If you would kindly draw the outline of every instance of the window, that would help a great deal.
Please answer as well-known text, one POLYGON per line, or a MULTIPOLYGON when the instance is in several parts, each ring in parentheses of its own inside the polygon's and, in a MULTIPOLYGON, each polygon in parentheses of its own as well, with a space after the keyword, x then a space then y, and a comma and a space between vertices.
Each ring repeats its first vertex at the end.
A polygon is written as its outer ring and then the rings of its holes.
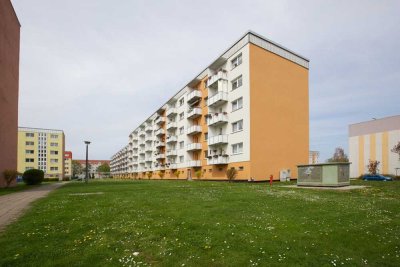
POLYGON ((179 129, 179 133, 182 134, 184 134, 184 127, 180 127, 179 129))
POLYGON ((243 130, 243 120, 238 120, 240 121, 237 121, 233 123, 232 124, 232 131, 233 133, 243 130))
POLYGON ((184 161, 184 156, 180 156, 179 159, 180 163, 183 163, 184 161))
POLYGON ((184 141, 181 141, 179 144, 180 149, 183 149, 184 147, 184 141))
POLYGON ((53 171, 58 171, 58 167, 50 167, 50 170, 53 171))
POLYGON ((242 108, 243 104, 243 98, 241 98, 243 97, 239 98, 233 101, 232 104, 232 111, 238 110, 238 109, 242 108))
POLYGON ((184 98, 182 97, 179 101, 179 106, 182 106, 184 103, 184 98))
POLYGON ((58 151, 55 151, 51 150, 50 153, 52 155, 58 155, 58 151))
POLYGON ((58 159, 50 159, 50 162, 53 163, 58 163, 58 159))
POLYGON ((26 150, 26 154, 34 154, 34 150, 26 150))
POLYGON ((184 119, 184 112, 183 112, 179 114, 179 119, 182 120, 184 119))
POLYGON ((58 143, 56 143, 52 142, 51 144, 50 142, 50 146, 54 147, 58 147, 58 143))
POLYGON ((58 138, 58 135, 56 134, 51 134, 50 138, 54 139, 58 138))
POLYGON ((25 145, 26 143, 26 146, 33 146, 34 144, 34 142, 30 141, 26 141, 25 145))
POLYGON ((234 90, 242 86, 242 76, 239 76, 239 77, 232 81, 232 90, 234 90))
POLYGON ((206 142, 208 139, 208 133, 205 133, 204 136, 206 142))
POLYGON ((233 144, 232 147, 232 154, 238 154, 243 153, 243 143, 236 143, 238 144, 233 144))
POLYGON ((34 137, 34 133, 25 133, 25 136, 28 137, 34 137))
POLYGON ((27 158, 26 157, 25 162, 34 162, 34 159, 32 158, 27 158))
POLYGON ((236 68, 238 66, 242 63, 242 54, 239 54, 238 56, 231 60, 232 69, 236 68))

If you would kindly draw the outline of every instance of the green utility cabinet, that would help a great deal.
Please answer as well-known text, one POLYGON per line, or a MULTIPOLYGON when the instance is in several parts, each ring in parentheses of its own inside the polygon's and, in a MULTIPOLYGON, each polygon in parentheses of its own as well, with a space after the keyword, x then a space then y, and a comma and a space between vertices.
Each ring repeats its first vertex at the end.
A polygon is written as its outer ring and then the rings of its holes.
POLYGON ((350 185, 349 170, 350 163, 324 163, 320 164, 298 165, 298 173, 297 186, 316 186, 337 187, 346 186, 350 185))

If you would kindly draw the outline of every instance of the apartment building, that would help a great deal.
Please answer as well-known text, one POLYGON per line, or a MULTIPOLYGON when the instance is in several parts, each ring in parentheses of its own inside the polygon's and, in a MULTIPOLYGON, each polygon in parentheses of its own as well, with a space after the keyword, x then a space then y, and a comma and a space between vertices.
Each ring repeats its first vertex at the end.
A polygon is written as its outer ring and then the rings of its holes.
POLYGON ((18 172, 22 173, 30 169, 38 169, 43 170, 45 174, 45 178, 57 178, 62 181, 64 174, 64 166, 65 144, 65 136, 63 130, 46 129, 38 128, 18 127, 18 172))
POLYGON ((369 172, 367 166, 370 160, 376 160, 380 162, 379 169, 380 173, 385 174, 400 175, 400 162, 399 155, 391 151, 400 141, 400 115, 398 115, 349 125, 349 160, 352 164, 350 166, 350 177, 354 178, 369 172))
MULTIPOLYGON (((6 186, 3 174, 3 170, 17 170, 17 143, 18 121, 18 107, 19 85, 19 64, 20 42, 20 24, 10 0, 2 0, 0 3, 0 145, 1 149, 0 158, 0 188, 6 186)), ((14 186, 16 182, 10 185, 14 186)))
POLYGON ((71 178, 72 176, 72 152, 70 151, 65 151, 64 154, 64 176, 67 178, 71 178))
POLYGON ((309 60, 253 32, 248 32, 199 74, 190 81, 155 112, 129 134, 128 146, 112 157, 111 166, 117 166, 117 162, 127 162, 127 167, 118 168, 118 173, 130 177, 177 179, 226 179, 226 169, 235 168, 238 172, 236 180, 266 180, 271 174, 278 180, 280 171, 289 170, 293 177, 297 177, 296 164, 308 164, 309 141, 308 69, 309 60), (122 159, 126 151, 126 159, 122 159))
POLYGON ((128 176, 128 153, 129 145, 125 146, 116 153, 111 157, 110 165, 110 169, 111 175, 116 176, 128 176))
MULTIPOLYGON (((105 164, 110 165, 110 160, 88 160, 89 168, 89 175, 92 176, 95 178, 105 177, 103 176, 106 175, 106 176, 109 174, 103 174, 98 172, 98 167, 105 163, 105 164)), ((86 160, 77 160, 77 162, 81 164, 84 169, 86 169, 86 160)))

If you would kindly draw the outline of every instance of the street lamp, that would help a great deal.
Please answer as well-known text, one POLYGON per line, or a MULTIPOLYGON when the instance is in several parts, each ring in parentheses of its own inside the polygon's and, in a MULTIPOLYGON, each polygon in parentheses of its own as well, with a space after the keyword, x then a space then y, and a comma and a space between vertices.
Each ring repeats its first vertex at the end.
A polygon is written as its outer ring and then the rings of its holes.
POLYGON ((86 167, 85 178, 85 182, 88 183, 88 145, 92 142, 88 141, 84 141, 84 142, 86 145, 86 167))

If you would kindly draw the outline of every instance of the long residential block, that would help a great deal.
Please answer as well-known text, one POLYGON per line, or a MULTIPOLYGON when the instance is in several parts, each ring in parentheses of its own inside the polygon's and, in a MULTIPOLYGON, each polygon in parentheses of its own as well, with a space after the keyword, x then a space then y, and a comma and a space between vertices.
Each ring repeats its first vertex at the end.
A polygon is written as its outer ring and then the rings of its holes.
POLYGON ((309 60, 253 32, 248 32, 198 75, 189 82, 141 124, 130 133, 126 152, 119 152, 111 159, 111 170, 114 175, 121 175, 126 177, 164 179, 207 179, 211 180, 226 179, 226 169, 234 168, 238 171, 236 180, 267 180, 271 174, 278 180, 280 171, 289 170, 292 178, 297 177, 296 165, 308 163, 309 143, 309 115, 308 74, 309 60), (118 165, 122 154, 126 155, 126 165, 118 165))

